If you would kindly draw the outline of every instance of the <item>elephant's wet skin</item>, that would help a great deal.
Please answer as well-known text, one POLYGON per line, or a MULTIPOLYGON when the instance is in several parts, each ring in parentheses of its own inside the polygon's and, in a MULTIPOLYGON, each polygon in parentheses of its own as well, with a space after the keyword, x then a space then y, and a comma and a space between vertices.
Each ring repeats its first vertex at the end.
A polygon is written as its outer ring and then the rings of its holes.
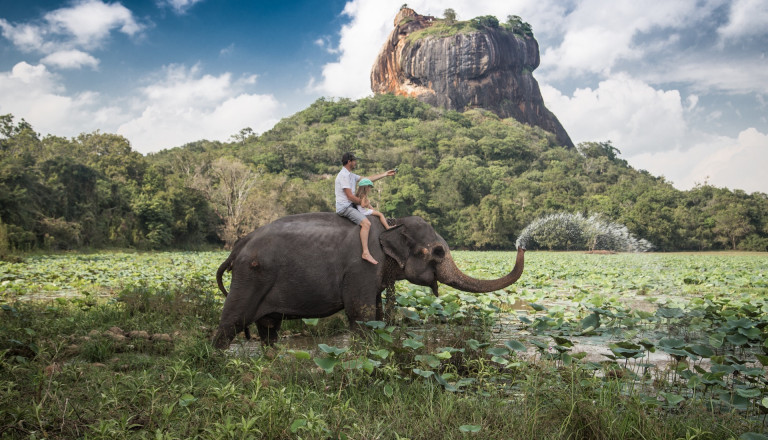
POLYGON ((358 229, 334 213, 309 213, 285 217, 259 228, 237 242, 231 253, 217 270, 217 283, 226 297, 219 325, 212 341, 217 348, 227 348, 236 334, 247 329, 248 324, 255 323, 262 342, 269 345, 276 341, 282 320, 289 319, 327 317, 343 309, 355 329, 357 321, 382 320, 381 296, 383 289, 392 288, 396 280, 407 280, 415 284, 430 287, 437 296, 439 282, 467 292, 486 292, 502 289, 515 282, 522 274, 524 263, 524 248, 518 250, 515 266, 509 274, 497 280, 480 280, 467 276, 456 267, 447 244, 426 221, 417 216, 396 219, 394 228, 387 230, 378 222, 372 222, 368 244, 373 257, 384 264, 372 265, 360 259, 361 247, 358 229), (233 271, 229 294, 224 287, 221 278, 226 270, 233 271))

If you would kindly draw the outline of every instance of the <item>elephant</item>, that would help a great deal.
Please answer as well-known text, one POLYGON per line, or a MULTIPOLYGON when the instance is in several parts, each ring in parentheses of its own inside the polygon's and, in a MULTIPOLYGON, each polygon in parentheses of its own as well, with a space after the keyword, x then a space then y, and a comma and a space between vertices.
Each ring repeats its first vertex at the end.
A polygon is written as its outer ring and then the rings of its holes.
POLYGON ((503 289, 518 280, 523 271, 525 248, 519 247, 514 268, 506 276, 493 280, 479 280, 466 275, 456 266, 446 242, 427 221, 417 216, 395 219, 392 227, 387 229, 377 221, 372 221, 369 236, 370 252, 379 263, 375 265, 363 260, 358 228, 335 213, 316 212, 286 216, 259 228, 237 241, 230 254, 217 271, 217 283, 225 298, 219 324, 212 341, 216 348, 227 348, 236 335, 255 322, 262 343, 269 346, 276 342, 282 319, 323 318, 344 310, 353 329, 362 330, 361 322, 382 319, 382 292, 399 280, 407 280, 414 284, 431 287, 433 294, 438 296, 438 282, 466 292, 482 293, 503 289), (232 273, 229 294, 222 281, 222 274, 229 269, 232 273))

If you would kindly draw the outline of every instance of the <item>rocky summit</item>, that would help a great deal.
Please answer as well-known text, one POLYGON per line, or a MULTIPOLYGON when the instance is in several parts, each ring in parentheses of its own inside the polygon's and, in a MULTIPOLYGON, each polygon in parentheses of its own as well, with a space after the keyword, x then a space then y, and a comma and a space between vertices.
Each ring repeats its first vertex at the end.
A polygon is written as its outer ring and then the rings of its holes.
POLYGON ((452 22, 418 14, 411 9, 403 7, 394 19, 394 28, 380 51, 371 73, 371 86, 374 93, 391 93, 412 97, 434 106, 461 111, 477 108, 489 110, 503 118, 512 117, 519 121, 554 133, 562 146, 573 147, 571 139, 554 114, 545 107, 538 84, 531 73, 539 66, 540 59, 538 43, 530 32, 516 32, 508 26, 499 26, 497 22, 469 25, 465 22, 452 22))

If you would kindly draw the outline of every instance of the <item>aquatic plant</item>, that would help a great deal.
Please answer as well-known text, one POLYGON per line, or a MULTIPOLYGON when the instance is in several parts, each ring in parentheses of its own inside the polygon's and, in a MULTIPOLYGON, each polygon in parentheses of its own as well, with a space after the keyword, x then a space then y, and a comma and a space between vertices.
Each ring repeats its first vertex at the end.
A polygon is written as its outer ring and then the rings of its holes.
POLYGON ((542 247, 551 250, 604 250, 622 252, 646 252, 652 249, 653 245, 645 239, 639 239, 629 232, 626 226, 604 220, 600 215, 594 215, 586 218, 581 214, 557 213, 534 220, 523 230, 516 242, 516 247, 535 248, 542 247))

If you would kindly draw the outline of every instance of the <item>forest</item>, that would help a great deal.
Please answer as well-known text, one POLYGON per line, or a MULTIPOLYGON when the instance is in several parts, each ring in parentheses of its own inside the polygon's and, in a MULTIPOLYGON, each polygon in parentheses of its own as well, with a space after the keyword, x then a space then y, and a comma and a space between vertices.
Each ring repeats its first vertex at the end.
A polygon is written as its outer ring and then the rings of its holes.
POLYGON ((454 249, 505 250, 514 248, 516 236, 531 222, 543 216, 564 212, 598 217, 626 226, 631 233, 652 243, 655 251, 710 250, 768 251, 768 194, 716 187, 703 182, 689 191, 676 190, 667 180, 633 168, 610 141, 585 142, 572 149, 560 147, 551 133, 478 109, 461 113, 434 108, 412 99, 390 95, 379 95, 358 100, 322 98, 259 135, 246 127, 225 142, 203 140, 145 155, 133 150, 126 137, 98 131, 70 138, 37 134, 32 125, 9 114, 0 116, 0 255, 32 251, 115 249, 214 249, 230 246, 238 237, 281 216, 312 211, 333 211, 333 181, 343 152, 352 151, 361 157, 357 174, 368 175, 397 167, 397 176, 376 182, 372 200, 386 216, 420 215, 430 222, 454 249))

